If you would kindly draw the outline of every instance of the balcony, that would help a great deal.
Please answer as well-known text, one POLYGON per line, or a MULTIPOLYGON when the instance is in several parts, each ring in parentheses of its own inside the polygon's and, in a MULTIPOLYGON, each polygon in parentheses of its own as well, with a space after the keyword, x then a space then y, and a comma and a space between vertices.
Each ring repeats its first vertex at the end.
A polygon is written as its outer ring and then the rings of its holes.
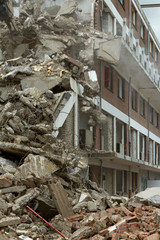
POLYGON ((158 73, 158 69, 154 67, 153 63, 149 61, 149 56, 145 54, 145 49, 141 47, 139 43, 139 39, 134 38, 133 29, 130 31, 126 23, 126 19, 124 19, 123 26, 123 30, 122 43, 121 48, 120 59, 117 66, 115 68, 125 79, 129 81, 130 78, 132 84, 146 99, 150 98, 150 102, 156 109, 160 111, 160 107, 158 99, 159 99, 160 93, 160 76, 158 73))

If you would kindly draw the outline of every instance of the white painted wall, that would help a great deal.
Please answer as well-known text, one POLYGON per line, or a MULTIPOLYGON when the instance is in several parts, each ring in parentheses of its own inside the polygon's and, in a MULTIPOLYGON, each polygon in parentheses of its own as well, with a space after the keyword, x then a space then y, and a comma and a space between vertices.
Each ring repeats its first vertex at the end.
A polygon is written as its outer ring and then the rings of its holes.
POLYGON ((147 182, 147 186, 148 188, 155 187, 160 187, 160 180, 148 180, 147 182))

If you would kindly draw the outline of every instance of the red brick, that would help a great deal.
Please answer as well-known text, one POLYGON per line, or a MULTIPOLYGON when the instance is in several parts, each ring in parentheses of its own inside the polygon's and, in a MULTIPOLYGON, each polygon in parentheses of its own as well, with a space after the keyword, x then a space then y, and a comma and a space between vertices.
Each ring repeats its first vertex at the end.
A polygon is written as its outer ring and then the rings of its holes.
POLYGON ((134 214, 127 209, 126 207, 122 206, 120 207, 121 211, 125 213, 125 215, 129 216, 133 216, 134 214))
POLYGON ((132 216, 134 217, 127 217, 125 218, 127 223, 129 222, 133 222, 134 221, 135 222, 136 221, 137 223, 138 219, 136 216, 132 216))
POLYGON ((119 234, 117 233, 113 233, 112 236, 112 240, 116 240, 120 239, 119 234))
POLYGON ((90 238, 90 240, 104 240, 105 238, 101 236, 98 234, 90 238))
POLYGON ((160 238, 158 233, 154 233, 156 234, 153 234, 143 239, 146 240, 159 240, 160 238))
POLYGON ((143 232, 141 233, 139 233, 138 236, 139 239, 142 240, 148 236, 148 234, 143 232))
POLYGON ((104 229, 102 230, 98 233, 102 236, 104 236, 108 234, 109 233, 108 229, 104 229))
POLYGON ((132 223, 128 223, 128 227, 130 231, 130 232, 134 233, 139 231, 140 230, 139 223, 134 223, 136 222, 132 223))
POLYGON ((68 221, 72 222, 75 221, 79 221, 83 219, 85 217, 83 215, 79 214, 75 214, 75 215, 69 218, 68 219, 67 217, 68 221))
POLYGON ((116 230, 119 234, 120 233, 128 232, 128 227, 126 221, 125 223, 118 225, 116 230))
POLYGON ((108 208, 106 211, 107 213, 116 214, 116 213, 115 209, 111 208, 108 208))

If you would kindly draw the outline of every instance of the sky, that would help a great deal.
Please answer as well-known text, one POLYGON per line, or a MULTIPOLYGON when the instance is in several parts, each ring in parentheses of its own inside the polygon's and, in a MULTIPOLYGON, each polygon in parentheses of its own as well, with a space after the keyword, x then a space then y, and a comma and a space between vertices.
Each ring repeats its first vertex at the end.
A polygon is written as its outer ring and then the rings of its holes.
MULTIPOLYGON (((160 43, 160 7, 156 7, 158 8, 143 8, 143 10, 145 13, 149 21, 151 26, 155 33, 160 43)), ((139 3, 142 4, 150 4, 159 3, 160 5, 160 0, 139 0, 139 3)))

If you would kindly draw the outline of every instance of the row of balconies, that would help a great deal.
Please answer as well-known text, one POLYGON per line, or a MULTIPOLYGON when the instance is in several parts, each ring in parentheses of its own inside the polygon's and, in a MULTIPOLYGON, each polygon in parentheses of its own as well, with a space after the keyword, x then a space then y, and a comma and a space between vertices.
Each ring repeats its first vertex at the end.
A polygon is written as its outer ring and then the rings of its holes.
POLYGON ((149 61, 149 55, 146 55, 145 53, 145 49, 141 47, 139 43, 139 39, 136 39, 134 36, 134 30, 132 29, 130 30, 127 25, 126 20, 127 19, 124 19, 123 26, 123 40, 125 45, 127 45, 139 64, 141 65, 141 66, 148 76, 153 84, 156 86, 159 91, 160 91, 160 76, 158 73, 158 69, 154 67, 154 63, 149 61), (128 44, 127 42, 128 40, 128 44))

